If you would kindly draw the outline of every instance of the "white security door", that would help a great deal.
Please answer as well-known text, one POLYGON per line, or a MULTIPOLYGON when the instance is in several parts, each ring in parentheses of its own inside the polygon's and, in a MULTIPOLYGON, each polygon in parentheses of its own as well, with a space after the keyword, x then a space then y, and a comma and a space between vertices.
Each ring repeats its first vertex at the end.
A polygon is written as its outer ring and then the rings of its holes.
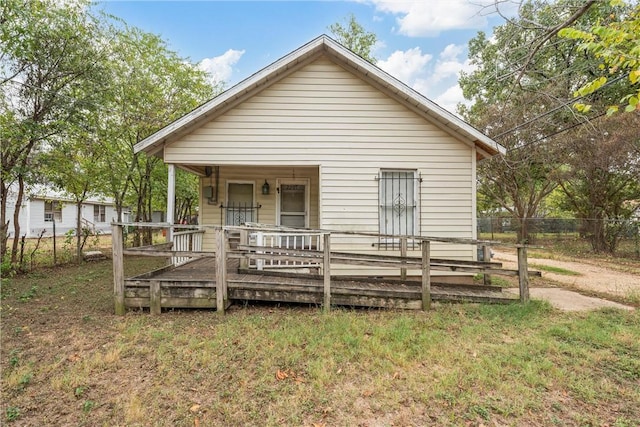
POLYGON ((278 197, 278 225, 301 228, 308 227, 309 196, 308 195, 309 184, 308 180, 279 180, 278 186, 279 190, 278 197))

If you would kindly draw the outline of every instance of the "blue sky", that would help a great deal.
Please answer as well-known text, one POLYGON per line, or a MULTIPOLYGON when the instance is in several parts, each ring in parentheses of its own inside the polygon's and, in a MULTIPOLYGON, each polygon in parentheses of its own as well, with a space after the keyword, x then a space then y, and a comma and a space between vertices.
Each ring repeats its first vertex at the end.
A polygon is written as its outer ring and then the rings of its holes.
MULTIPOLYGON (((159 35, 166 41, 171 49, 210 73, 213 79, 224 82, 230 87, 321 34, 331 35, 328 27, 335 22, 345 23, 348 16, 353 13, 357 20, 366 30, 376 33, 378 41, 373 53, 378 59, 378 66, 439 104, 453 112, 457 103, 463 101, 462 94, 457 84, 457 76, 461 70, 471 70, 467 58, 467 42, 481 30, 491 34, 493 26, 502 24, 503 19, 489 8, 482 9, 481 4, 493 5, 493 0, 359 0, 355 1, 107 1, 98 3, 98 7, 121 18, 129 24, 159 35)), ((511 10, 503 9, 504 13, 511 14, 511 10)))

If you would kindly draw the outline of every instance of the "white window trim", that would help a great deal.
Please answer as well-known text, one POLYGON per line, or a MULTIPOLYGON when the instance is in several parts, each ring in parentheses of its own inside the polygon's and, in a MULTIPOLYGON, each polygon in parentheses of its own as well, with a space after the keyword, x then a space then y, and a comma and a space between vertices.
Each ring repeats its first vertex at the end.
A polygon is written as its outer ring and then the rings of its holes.
POLYGON ((44 200, 44 222, 54 222, 54 218, 56 222, 61 223, 63 218, 63 209, 62 202, 55 200, 44 200), (51 204, 51 210, 47 212, 47 204, 51 204), (55 219, 57 211, 59 214, 59 218, 55 219))

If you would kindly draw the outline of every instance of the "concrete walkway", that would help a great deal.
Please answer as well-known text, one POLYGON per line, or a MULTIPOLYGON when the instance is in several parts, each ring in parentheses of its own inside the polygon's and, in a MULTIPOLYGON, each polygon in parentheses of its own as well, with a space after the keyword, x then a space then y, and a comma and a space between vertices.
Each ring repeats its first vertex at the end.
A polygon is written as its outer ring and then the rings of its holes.
MULTIPOLYGON (((546 300, 554 307, 564 311, 582 311, 591 310, 608 307, 626 310, 634 310, 633 307, 614 302, 600 298, 586 296, 574 291, 560 288, 530 288, 530 298, 537 299, 546 300)), ((519 293, 518 288, 508 288, 506 291, 517 294, 519 293)))

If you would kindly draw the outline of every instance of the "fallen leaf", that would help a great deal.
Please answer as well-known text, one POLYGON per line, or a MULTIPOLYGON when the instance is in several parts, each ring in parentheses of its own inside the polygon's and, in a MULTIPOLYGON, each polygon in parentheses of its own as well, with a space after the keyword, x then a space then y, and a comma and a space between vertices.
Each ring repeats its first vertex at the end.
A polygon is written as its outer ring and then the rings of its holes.
POLYGON ((399 372, 395 372, 392 377, 393 380, 394 378, 394 380, 398 378, 399 378, 399 372))
POLYGON ((200 423, 199 424, 199 420, 200 419, 196 418, 194 420, 194 427, 199 427, 200 423))
POLYGON ((194 404, 190 409, 191 412, 194 413, 198 412, 201 406, 198 404, 194 404))
POLYGON ((362 396, 365 397, 370 397, 373 393, 373 391, 371 390, 366 390, 362 392, 362 396))
POLYGON ((73 353, 67 357, 67 360, 71 362, 76 362, 80 360, 81 358, 77 353, 73 353))
POLYGON ((286 371, 282 371, 278 369, 275 376, 277 380, 281 381, 289 377, 289 375, 286 371))

